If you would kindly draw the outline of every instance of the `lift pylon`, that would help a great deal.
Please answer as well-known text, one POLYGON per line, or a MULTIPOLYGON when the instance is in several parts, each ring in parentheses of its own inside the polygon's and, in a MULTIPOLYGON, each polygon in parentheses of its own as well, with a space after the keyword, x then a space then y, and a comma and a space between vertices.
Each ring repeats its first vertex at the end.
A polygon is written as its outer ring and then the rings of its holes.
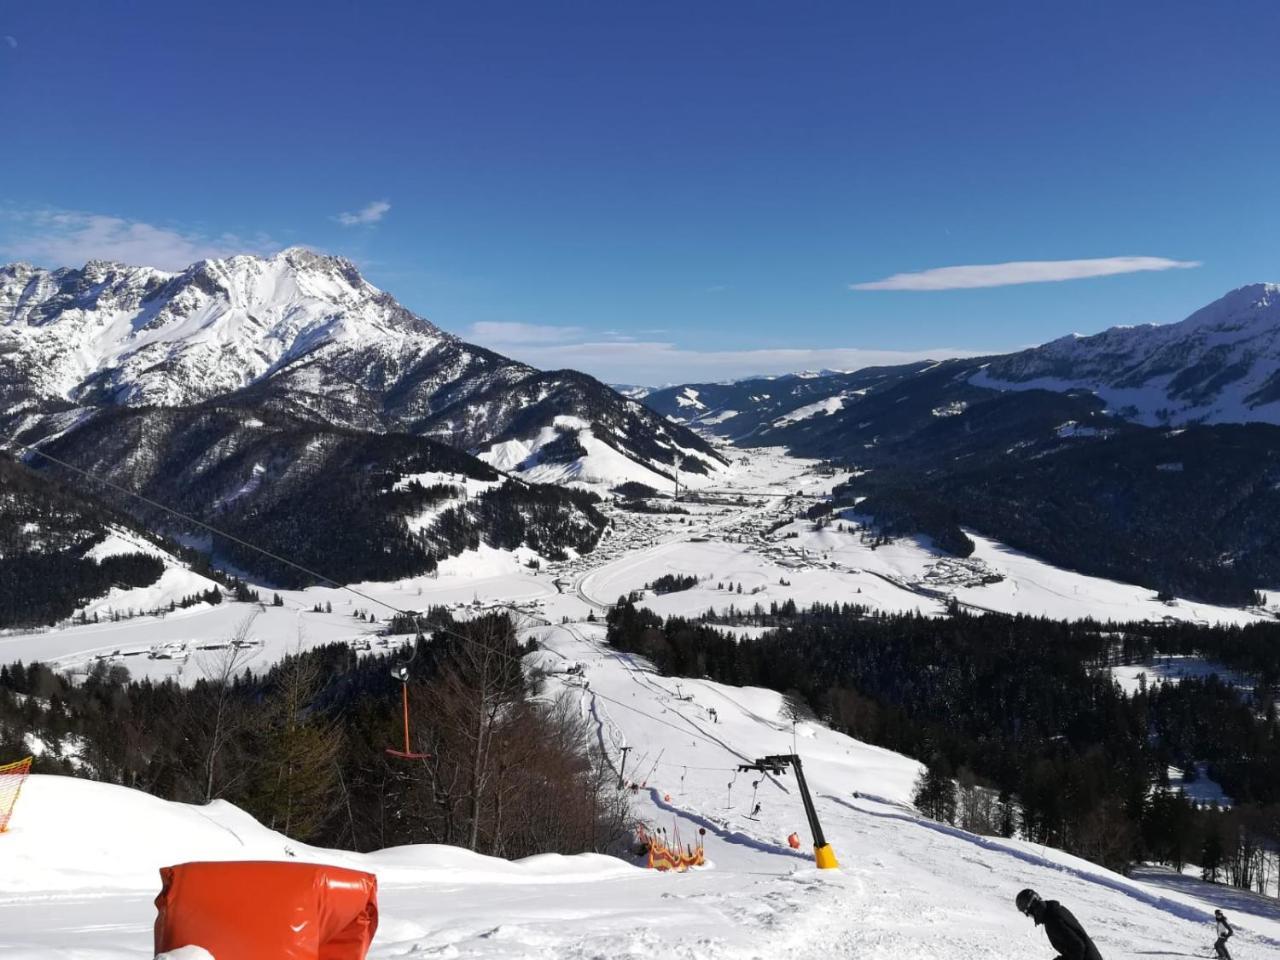
POLYGON ((819 821, 803 771, 801 759, 797 754, 789 755, 772 755, 757 759, 754 764, 740 764, 737 769, 742 772, 751 771, 781 776, 789 766, 794 770, 813 839, 816 866, 821 869, 833 869, 839 866, 833 849, 826 840, 819 821))

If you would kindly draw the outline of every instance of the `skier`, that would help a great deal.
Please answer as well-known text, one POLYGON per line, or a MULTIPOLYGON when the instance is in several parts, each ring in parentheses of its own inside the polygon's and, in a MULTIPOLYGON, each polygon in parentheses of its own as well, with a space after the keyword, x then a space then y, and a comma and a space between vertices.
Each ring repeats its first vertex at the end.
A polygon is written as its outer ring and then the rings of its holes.
POLYGON ((1216 955, 1219 960, 1231 960, 1231 956, 1226 946, 1226 941, 1233 935, 1234 931, 1221 910, 1217 909, 1214 913, 1216 925, 1217 941, 1213 944, 1216 955))
POLYGON ((1015 902, 1018 910, 1033 919, 1038 926, 1043 925, 1051 944, 1059 953, 1057 960, 1102 960, 1100 953, 1080 924, 1068 909, 1055 900, 1045 901, 1032 889, 1023 889, 1017 896, 1015 902))

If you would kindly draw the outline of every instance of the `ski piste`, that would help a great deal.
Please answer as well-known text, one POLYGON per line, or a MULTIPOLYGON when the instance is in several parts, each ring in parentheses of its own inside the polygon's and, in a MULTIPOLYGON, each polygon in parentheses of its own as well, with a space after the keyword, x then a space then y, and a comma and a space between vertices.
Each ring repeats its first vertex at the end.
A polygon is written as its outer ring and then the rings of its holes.
MULTIPOLYGON (((917 762, 806 722, 794 730, 826 836, 841 858, 839 870, 817 871, 810 849, 792 850, 785 838, 806 826, 793 779, 764 778, 759 791, 768 797, 757 822, 747 821, 749 793, 725 810, 726 773, 753 751, 790 751, 793 730, 776 692, 682 679, 689 700, 678 700, 674 682, 602 644, 603 626, 582 622, 540 629, 541 659, 583 663, 591 689, 568 685, 611 755, 621 740, 661 759, 651 780, 635 793, 637 812, 656 826, 691 837, 704 827, 708 867, 677 875, 657 874, 611 858, 542 856, 514 864, 445 847, 407 847, 363 855, 307 847, 266 829, 225 802, 197 808, 165 802, 128 789, 66 778, 32 776, 4 845, 6 868, 0 872, 0 948, 7 959, 119 960, 147 957, 157 867, 191 859, 301 859, 373 871, 379 876, 382 925, 369 956, 594 957, 660 952, 715 958, 758 957, 784 950, 797 957, 1047 958, 1042 938, 1012 906, 1013 894, 1027 884, 1071 906, 1107 958, 1174 952, 1201 956, 1216 897, 1238 893, 1204 885, 1178 886, 1156 872, 1132 880, 1057 851, 1014 840, 980 837, 922 819, 908 804, 917 762), (711 726, 701 718, 708 705, 717 708, 721 723, 711 726)), ((1237 957, 1263 956, 1280 948, 1280 916, 1235 907, 1237 957)))

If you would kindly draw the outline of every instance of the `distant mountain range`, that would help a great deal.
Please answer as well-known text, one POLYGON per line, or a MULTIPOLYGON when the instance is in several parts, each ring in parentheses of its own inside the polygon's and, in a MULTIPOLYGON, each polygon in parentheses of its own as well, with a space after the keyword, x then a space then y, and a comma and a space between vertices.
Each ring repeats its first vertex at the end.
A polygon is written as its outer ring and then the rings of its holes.
MULTIPOLYGON (((17 441, 177 506, 207 522, 262 537, 314 563, 320 572, 350 579, 397 576, 429 569, 441 558, 478 544, 528 547, 546 555, 590 548, 604 523, 586 498, 531 486, 521 480, 607 487, 637 481, 660 489, 673 486, 677 462, 682 475, 713 474, 726 463, 702 437, 581 373, 537 370, 446 333, 368 283, 350 261, 293 248, 270 257, 241 256, 198 262, 178 273, 97 261, 78 268, 47 270, 20 263, 0 267, 0 449, 17 441)), ((218 545, 239 564, 287 582, 297 575, 246 555, 229 543, 218 545)), ((112 505, 155 524, 165 519, 117 494, 102 494, 112 505)), ((27 456, 31 467, 52 471, 49 461, 27 456)))
POLYGON ((699 426, 747 446, 784 445, 797 454, 834 459, 866 471, 843 494, 893 533, 923 533, 957 554, 972 549, 965 526, 1074 569, 1152 586, 1156 590, 1248 603, 1256 588, 1280 588, 1280 285, 1257 284, 1235 290, 1177 324, 1116 328, 1091 337, 1070 336, 1015 354, 834 373, 676 386, 650 392, 643 402, 673 421, 699 426))

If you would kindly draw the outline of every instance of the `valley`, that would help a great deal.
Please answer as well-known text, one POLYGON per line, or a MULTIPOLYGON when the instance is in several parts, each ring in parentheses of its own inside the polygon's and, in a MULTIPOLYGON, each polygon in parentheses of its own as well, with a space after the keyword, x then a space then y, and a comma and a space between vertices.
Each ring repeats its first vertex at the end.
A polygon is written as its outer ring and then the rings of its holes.
MULTIPOLYGON (((603 507, 610 524, 596 549, 565 561, 545 561, 528 549, 500 550, 484 546, 443 561, 434 573, 387 582, 354 582, 353 593, 324 585, 298 590, 258 586, 263 603, 200 604, 161 616, 140 616, 112 623, 111 612, 154 607, 156 587, 113 591, 84 609, 107 622, 0 632, 0 662, 40 660, 79 673, 98 661, 124 664, 133 676, 193 682, 219 665, 235 640, 238 667, 263 667, 291 651, 340 641, 360 649, 388 648, 385 625, 393 610, 423 611, 438 606, 462 614, 513 607, 533 621, 599 614, 618 599, 669 573, 698 577, 696 587, 664 596, 646 596, 641 602, 665 617, 785 603, 849 602, 888 612, 915 611, 941 616, 951 600, 973 610, 1078 619, 1244 623, 1274 620, 1278 607, 1233 608, 1180 599, 1160 600, 1143 588, 1066 571, 978 536, 974 556, 960 561, 931 547, 927 539, 905 537, 877 547, 868 541, 858 516, 825 518, 822 529, 796 516, 848 478, 813 461, 791 457, 779 450, 755 449, 748 455, 724 447, 730 465, 711 502, 699 502, 697 490, 678 503, 681 514, 631 512, 614 502, 603 507)), ((212 583, 189 573, 176 577, 175 593, 187 594, 212 583)))

